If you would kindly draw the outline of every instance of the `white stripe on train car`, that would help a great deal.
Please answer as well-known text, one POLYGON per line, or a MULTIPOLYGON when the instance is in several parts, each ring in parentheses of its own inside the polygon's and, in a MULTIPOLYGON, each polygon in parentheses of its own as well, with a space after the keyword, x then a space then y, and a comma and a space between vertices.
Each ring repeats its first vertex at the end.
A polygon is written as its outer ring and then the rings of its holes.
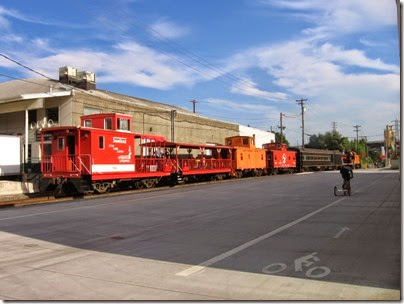
POLYGON ((135 165, 133 164, 95 164, 97 165, 92 165, 92 171, 93 173, 110 172, 134 172, 135 170, 135 165))

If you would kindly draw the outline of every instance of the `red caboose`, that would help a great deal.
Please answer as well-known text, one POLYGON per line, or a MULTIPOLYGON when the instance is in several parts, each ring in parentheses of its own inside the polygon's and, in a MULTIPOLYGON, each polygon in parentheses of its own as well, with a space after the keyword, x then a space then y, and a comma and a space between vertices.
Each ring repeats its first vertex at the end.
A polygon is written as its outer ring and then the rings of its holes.
POLYGON ((148 149, 141 149, 140 145, 145 142, 158 142, 165 141, 165 137, 149 135, 143 135, 130 132, 132 118, 128 115, 113 113, 82 116, 80 127, 64 126, 42 129, 42 176, 46 185, 53 184, 58 193, 67 192, 90 192, 95 191, 100 193, 107 192, 123 181, 131 183, 136 187, 153 187, 161 178, 170 176, 172 167, 152 153, 155 149, 151 143, 148 149))
POLYGON ((296 171, 296 152, 287 150, 287 144, 267 143, 263 145, 263 149, 267 150, 268 173, 272 174, 276 174, 282 172, 288 173, 296 171))

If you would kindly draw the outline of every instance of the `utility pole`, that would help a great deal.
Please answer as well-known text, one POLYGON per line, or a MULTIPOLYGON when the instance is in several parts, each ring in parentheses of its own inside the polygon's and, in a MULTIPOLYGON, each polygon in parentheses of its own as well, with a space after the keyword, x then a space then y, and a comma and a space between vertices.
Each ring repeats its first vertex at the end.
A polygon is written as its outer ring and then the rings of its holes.
POLYGON ((337 129, 337 122, 332 122, 332 127, 333 133, 335 133, 337 129))
POLYGON ((197 103, 199 102, 194 99, 191 101, 189 101, 193 103, 193 113, 196 113, 196 106, 195 108, 196 103, 197 103))
POLYGON ((356 138, 357 142, 356 147, 357 145, 356 149, 357 147, 357 152, 359 155, 359 143, 358 139, 359 141, 359 135, 358 137, 359 128, 362 126, 358 125, 352 126, 356 129, 353 130, 356 132, 356 138))
POLYGON ((174 120, 176 116, 177 112, 176 110, 171 110, 170 114, 171 120, 171 142, 174 142, 174 134, 175 136, 174 131, 175 131, 174 120))
POLYGON ((305 99, 301 98, 300 100, 296 100, 296 101, 301 107, 302 124, 302 149, 304 149, 304 109, 305 111, 304 105, 304 101, 307 101, 307 99, 305 99))
POLYGON ((278 126, 280 129, 280 144, 282 144, 283 140, 283 129, 285 129, 285 127, 283 125, 282 121, 282 117, 286 115, 282 113, 280 113, 280 126, 278 126))
POLYGON ((396 141, 399 142, 400 140, 400 135, 399 137, 400 133, 399 126, 399 121, 397 118, 391 122, 394 122, 394 126, 395 136, 396 141))

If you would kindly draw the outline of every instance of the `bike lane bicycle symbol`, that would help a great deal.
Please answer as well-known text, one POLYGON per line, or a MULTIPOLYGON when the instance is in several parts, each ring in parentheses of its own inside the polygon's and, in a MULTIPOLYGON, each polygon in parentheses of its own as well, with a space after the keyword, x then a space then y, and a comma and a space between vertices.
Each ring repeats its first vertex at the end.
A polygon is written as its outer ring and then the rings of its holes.
MULTIPOLYGON (((305 273, 307 277, 315 279, 322 278, 330 274, 331 270, 325 266, 316 266, 309 268, 311 266, 315 263, 321 261, 317 256, 317 251, 310 254, 299 258, 294 261, 295 272, 302 272, 304 267, 309 269, 307 269, 305 273)), ((268 274, 273 274, 281 272, 287 269, 287 265, 284 263, 275 263, 268 265, 262 269, 262 272, 268 274)))

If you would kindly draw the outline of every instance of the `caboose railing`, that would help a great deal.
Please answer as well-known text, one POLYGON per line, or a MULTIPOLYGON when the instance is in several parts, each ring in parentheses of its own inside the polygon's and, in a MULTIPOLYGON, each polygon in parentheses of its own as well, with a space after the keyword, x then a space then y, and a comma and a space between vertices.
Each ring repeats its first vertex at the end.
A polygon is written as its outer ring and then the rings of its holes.
POLYGON ((42 163, 42 172, 47 173, 58 172, 69 172, 80 173, 81 169, 79 168, 81 167, 80 162, 78 157, 74 155, 70 156, 43 156, 42 163))
POLYGON ((183 171, 187 171, 208 170, 227 169, 231 169, 232 161, 228 159, 207 159, 201 158, 203 159, 181 159, 180 161, 181 167, 183 171))
POLYGON ((136 158, 135 161, 135 172, 140 172, 144 173, 151 172, 162 172, 162 171, 166 172, 168 170, 166 170, 169 165, 166 161, 166 159, 158 158, 136 158))
POLYGON ((91 161, 92 163, 91 155, 71 155, 67 156, 43 156, 41 163, 42 173, 76 173, 91 174, 91 161))

